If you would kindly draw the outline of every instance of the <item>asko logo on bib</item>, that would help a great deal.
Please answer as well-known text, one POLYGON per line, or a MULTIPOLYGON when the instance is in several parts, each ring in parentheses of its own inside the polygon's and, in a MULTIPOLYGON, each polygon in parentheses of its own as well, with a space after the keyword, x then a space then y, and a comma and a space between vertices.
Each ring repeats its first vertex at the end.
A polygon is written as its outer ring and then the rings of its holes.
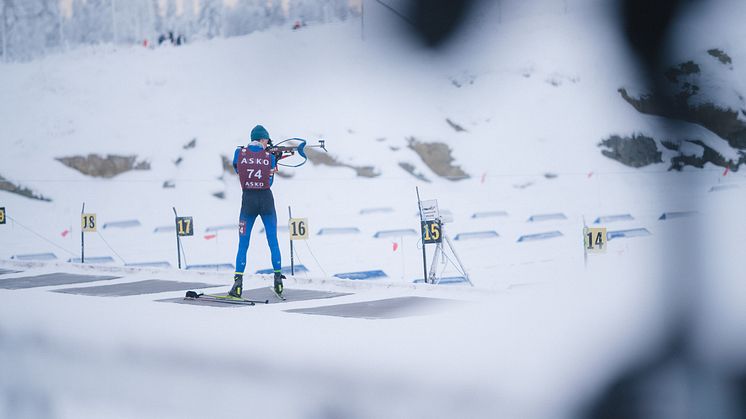
POLYGON ((271 155, 264 150, 255 152, 247 148, 243 148, 240 153, 237 166, 242 189, 247 190, 265 190, 270 188, 270 177, 272 173, 271 155))

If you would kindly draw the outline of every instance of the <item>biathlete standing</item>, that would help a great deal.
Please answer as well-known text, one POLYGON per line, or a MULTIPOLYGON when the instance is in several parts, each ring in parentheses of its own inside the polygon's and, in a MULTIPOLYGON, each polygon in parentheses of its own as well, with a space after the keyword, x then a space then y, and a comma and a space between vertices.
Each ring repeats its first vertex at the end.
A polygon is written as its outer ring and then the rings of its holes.
POLYGON ((273 195, 270 188, 273 182, 274 175, 277 171, 277 158, 266 150, 271 140, 268 132, 262 125, 258 125, 252 129, 250 137, 251 141, 247 147, 238 147, 234 153, 233 166, 240 179, 242 190, 242 202, 239 220, 239 242, 236 260, 236 271, 234 277, 234 283, 229 293, 232 297, 242 297, 242 280, 246 265, 246 260, 252 228, 257 217, 260 216, 264 225, 267 240, 271 253, 271 260, 274 272, 274 290, 276 294, 281 295, 283 291, 283 284, 282 279, 286 278, 281 272, 281 255, 277 235, 277 219, 273 195))

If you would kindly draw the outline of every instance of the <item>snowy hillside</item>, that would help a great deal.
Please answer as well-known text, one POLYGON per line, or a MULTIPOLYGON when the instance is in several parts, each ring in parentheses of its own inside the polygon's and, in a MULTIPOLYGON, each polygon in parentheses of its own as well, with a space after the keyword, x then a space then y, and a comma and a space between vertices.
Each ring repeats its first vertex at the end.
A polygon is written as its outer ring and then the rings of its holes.
MULTIPOLYGON (((310 217, 312 227, 359 227, 368 238, 377 231, 417 227, 414 185, 421 185, 425 198, 436 198, 456 215, 451 233, 497 230, 512 251, 521 252, 514 243, 522 235, 558 229, 573 239, 583 219, 632 211, 654 220, 664 211, 689 210, 686 204, 656 198, 658 184, 635 181, 648 170, 660 174, 662 183, 686 178, 676 173, 664 174, 676 152, 667 149, 660 142, 679 142, 658 126, 654 117, 641 114, 618 94, 620 86, 640 92, 607 10, 573 2, 568 12, 538 13, 505 4, 500 10, 500 25, 487 31, 484 17, 470 42, 451 46, 452 53, 437 58, 389 36, 387 14, 369 9, 364 42, 358 22, 309 27, 299 32, 277 29, 240 38, 212 40, 178 48, 105 47, 86 48, 32 62, 2 65, 2 123, 5 148, 1 175, 11 183, 52 200, 45 204, 8 194, 8 212, 63 249, 55 248, 22 230, 11 236, 1 256, 56 251, 61 259, 77 256, 77 215, 83 202, 105 222, 138 219, 143 226, 135 232, 104 231, 118 257, 100 240, 90 239, 91 255, 110 255, 119 263, 174 262, 172 239, 152 235, 154 228, 171 224, 171 206, 195 218, 197 229, 235 224, 240 193, 235 177, 224 172, 221 156, 230 157, 235 146, 246 143, 249 130, 258 122, 267 126, 275 139, 295 137, 327 139, 331 155, 337 162, 369 170, 374 177, 356 177, 354 170, 309 164, 297 169, 286 169, 274 188, 280 210, 293 205, 297 214, 310 217), (635 134, 652 136, 663 160, 637 170, 603 156, 598 145, 605 138, 635 134), (133 156, 151 169, 124 173, 110 179, 92 178, 65 166, 56 159, 90 154, 133 156), (454 162, 469 179, 457 181, 445 180, 430 168, 412 146, 425 143, 446 143, 454 162), (563 225, 535 228, 525 222, 531 215, 560 212, 569 218, 563 225), (504 227, 468 217, 483 211, 507 211, 504 227), (361 217, 361 209, 391 208, 393 215, 361 217), (635 207, 628 204, 641 194, 655 197, 635 207), (422 183, 402 167, 433 182, 422 183), (196 139, 194 148, 183 147, 196 139)), ((221 230, 218 240, 190 239, 184 245, 193 263, 232 263, 236 237, 221 230)), ((374 262, 335 257, 332 250, 313 270, 342 272, 393 264, 391 276, 409 281, 418 275, 418 263, 374 262)), ((738 33, 723 34, 721 43, 690 32, 687 52, 672 62, 693 56, 717 70, 718 62, 705 51, 712 46, 729 50, 736 69, 744 60, 733 42, 738 33)), ((700 133, 697 138, 732 161, 738 160, 738 151, 709 131, 682 121, 682 128, 700 133)), ((382 240, 363 240, 374 254, 379 258, 389 258, 391 242, 382 240)), ((709 164, 703 169, 705 183, 730 181, 709 164)), ((405 260, 416 260, 416 240, 409 239, 402 249, 414 251, 405 260)), ((686 142, 681 153, 704 153, 703 147, 686 142)), ((488 268, 480 253, 471 262, 474 269, 488 268)), ((734 71, 723 68, 724 77, 734 78, 734 71)), ((565 242, 560 248, 579 256, 565 242)), ((480 243, 477 248, 502 245, 480 243)))
MULTIPOLYGON (((23 63, 0 63, 0 207, 5 207, 7 223, 0 226, 0 269, 0 276, 0 360, 14 368, 0 380, 1 396, 33 405, 38 396, 52 407, 29 414, 36 417, 220 417, 255 409, 259 417, 495 417, 577 417, 617 372, 660 342, 681 306, 692 307, 703 360, 743 365, 744 288, 737 263, 746 235, 739 210, 746 203, 741 126, 746 126, 746 27, 746 3, 722 0, 707 10, 693 9, 677 27, 680 43, 670 60, 675 88, 698 87, 669 125, 657 113, 620 37, 615 18, 604 2, 573 0, 530 7, 526 1, 484 2, 472 27, 438 56, 401 38, 395 16, 366 2, 365 26, 354 20, 293 30, 276 28, 241 37, 196 42, 180 47, 92 46, 23 63), (301 168, 283 168, 273 184, 284 266, 289 265, 287 211, 309 220, 310 240, 296 243, 295 263, 308 269, 287 280, 289 291, 341 295, 235 310, 153 302, 182 296, 184 292, 96 298, 68 293, 52 284, 20 289, 2 286, 32 274, 113 275, 115 285, 150 279, 197 282, 228 289, 235 260, 241 189, 225 163, 257 123, 266 126, 275 141, 295 137, 326 141, 327 155, 315 153, 301 168), (423 277, 416 188, 454 218, 444 226, 475 287, 412 284, 423 277), (411 297, 469 302, 415 314, 423 316, 376 320, 313 315, 313 310, 340 302, 352 304, 411 297), (177 271, 172 207, 195 220, 195 236, 182 239, 188 271, 177 271), (98 215, 99 232, 86 234, 86 258, 109 257, 100 267, 66 262, 80 257, 80 212, 98 215), (583 255, 583 225, 606 227, 610 238, 605 255, 583 255), (710 105, 735 128, 720 132, 696 113, 710 105), (368 281, 345 280, 334 275, 381 271, 384 275, 368 281), (108 160, 112 173, 94 166, 92 154, 108 160), (348 234, 322 234, 332 228, 344 228, 348 234), (247 397, 245 407, 225 403, 247 397)), ((246 290, 266 288, 268 278, 252 273, 271 267, 261 222, 256 223, 248 256, 246 290)), ((438 265, 442 277, 460 276, 452 265, 438 265)), ((16 405, 0 397, 0 417, 16 405)))

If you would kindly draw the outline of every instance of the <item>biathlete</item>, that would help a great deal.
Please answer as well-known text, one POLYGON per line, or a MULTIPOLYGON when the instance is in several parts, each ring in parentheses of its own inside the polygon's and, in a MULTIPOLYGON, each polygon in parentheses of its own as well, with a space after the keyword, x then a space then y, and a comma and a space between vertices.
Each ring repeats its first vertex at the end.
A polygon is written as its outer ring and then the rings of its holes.
POLYGON ((271 253, 271 260, 274 272, 274 292, 281 296, 285 277, 281 272, 281 256, 277 236, 277 219, 273 195, 270 188, 273 182, 274 175, 277 171, 277 158, 266 150, 271 141, 268 131, 262 125, 258 125, 252 129, 250 136, 251 140, 247 147, 238 147, 234 153, 233 166, 240 179, 242 190, 242 202, 239 220, 239 242, 236 260, 236 271, 234 277, 234 283, 229 293, 232 297, 242 297, 242 280, 246 265, 246 260, 252 228, 257 217, 260 216, 264 225, 267 240, 271 253))

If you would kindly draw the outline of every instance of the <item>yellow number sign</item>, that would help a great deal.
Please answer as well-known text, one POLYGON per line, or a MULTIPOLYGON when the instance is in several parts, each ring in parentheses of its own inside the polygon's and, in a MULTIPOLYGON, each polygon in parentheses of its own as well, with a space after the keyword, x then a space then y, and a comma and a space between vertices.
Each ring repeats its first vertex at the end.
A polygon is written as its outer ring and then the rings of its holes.
POLYGON ((431 221, 424 221, 421 223, 423 242, 426 244, 433 244, 442 242, 441 223, 435 219, 431 221))
POLYGON ((289 231, 291 240, 306 240, 308 237, 308 222, 307 218, 291 218, 289 224, 289 231))
POLYGON ((178 236, 193 236, 193 219, 190 215, 189 217, 177 217, 176 221, 177 227, 177 232, 178 236))
POLYGON ((592 228, 584 227, 584 238, 585 248, 586 252, 591 253, 605 253, 607 249, 607 228, 592 228))
POLYGON ((88 213, 81 215, 81 227, 82 231, 87 232, 97 232, 97 227, 96 214, 88 213))
POLYGON ((6 224, 6 214, 5 207, 0 207, 0 224, 6 224))

